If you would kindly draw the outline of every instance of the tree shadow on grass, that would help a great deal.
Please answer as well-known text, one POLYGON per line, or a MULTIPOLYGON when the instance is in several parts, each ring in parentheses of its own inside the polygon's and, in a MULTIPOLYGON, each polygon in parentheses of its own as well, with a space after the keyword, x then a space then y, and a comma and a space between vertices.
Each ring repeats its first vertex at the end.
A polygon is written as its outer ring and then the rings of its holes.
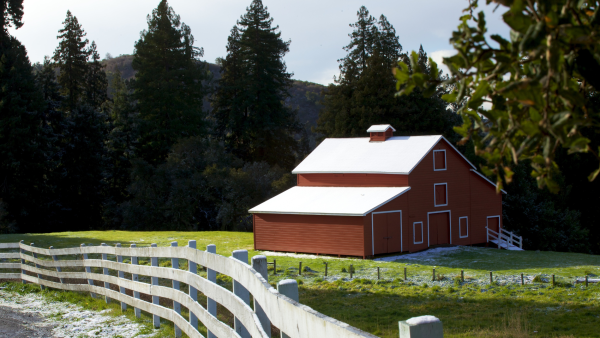
MULTIPOLYGON (((322 313, 361 329, 384 338, 398 337, 398 322, 415 316, 432 315, 442 319, 445 337, 527 337, 531 336, 542 337, 597 337, 597 326, 600 307, 597 303, 588 302, 584 304, 571 302, 540 300, 532 296, 526 297, 519 295, 510 296, 489 294, 484 296, 478 294, 461 296, 462 289, 452 293, 446 290, 434 291, 414 287, 415 292, 411 294, 413 288, 409 287, 401 295, 392 291, 362 292, 343 290, 336 288, 302 288, 300 290, 300 302, 322 313)), ((586 291, 591 295, 599 289, 586 291)))

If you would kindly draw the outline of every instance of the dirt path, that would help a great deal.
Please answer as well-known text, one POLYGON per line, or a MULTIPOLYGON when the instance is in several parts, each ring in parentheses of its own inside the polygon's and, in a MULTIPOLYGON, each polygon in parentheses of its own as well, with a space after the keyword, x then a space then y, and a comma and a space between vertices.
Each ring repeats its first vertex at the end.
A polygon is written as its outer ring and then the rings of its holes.
POLYGON ((33 313, 25 313, 16 308, 8 306, 0 306, 0 337, 20 338, 39 337, 53 337, 52 330, 55 325, 45 322, 43 317, 39 314, 33 313))
POLYGON ((86 310, 76 305, 64 302, 51 301, 39 294, 19 294, 0 290, 0 338, 33 337, 64 337, 93 336, 103 338, 121 337, 125 338, 136 337, 154 337, 156 332, 151 329, 145 329, 143 325, 133 322, 123 315, 110 315, 109 310, 97 311, 86 310))

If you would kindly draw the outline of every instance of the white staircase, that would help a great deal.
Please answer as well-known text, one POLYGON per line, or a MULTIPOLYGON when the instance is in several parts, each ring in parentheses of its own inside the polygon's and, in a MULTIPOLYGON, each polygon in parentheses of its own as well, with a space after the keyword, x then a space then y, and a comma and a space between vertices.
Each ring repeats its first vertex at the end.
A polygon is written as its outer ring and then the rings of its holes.
POLYGON ((523 251, 522 246, 523 241, 522 236, 516 236, 511 232, 500 228, 500 233, 490 229, 486 226, 487 234, 487 242, 496 244, 499 248, 508 250, 519 251, 523 251))

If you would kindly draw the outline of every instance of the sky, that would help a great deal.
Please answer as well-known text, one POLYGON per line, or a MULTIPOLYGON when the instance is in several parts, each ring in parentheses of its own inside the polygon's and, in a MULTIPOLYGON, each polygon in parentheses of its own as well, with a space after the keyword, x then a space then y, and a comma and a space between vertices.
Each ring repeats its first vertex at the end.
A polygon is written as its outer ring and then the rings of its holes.
MULTIPOLYGON (((404 51, 418 50, 421 44, 429 55, 439 63, 442 57, 453 54, 449 39, 453 30, 457 27, 462 11, 469 3, 465 0, 262 0, 274 20, 273 25, 279 25, 283 40, 291 40, 290 52, 284 58, 289 72, 294 73, 294 79, 326 84, 330 84, 339 72, 337 60, 347 55, 342 48, 349 43, 352 29, 349 24, 357 21, 356 13, 362 5, 366 6, 372 16, 377 18, 383 13, 396 29, 404 51)), ((26 46, 31 62, 42 62, 45 55, 52 55, 58 44, 56 37, 69 9, 87 33, 87 39, 96 41, 100 55, 104 57, 108 52, 113 56, 134 53, 134 42, 139 40, 141 30, 147 28, 146 18, 161 0, 24 0, 24 27, 10 32, 26 46)), ((170 0, 169 4, 185 23, 190 27, 195 38, 195 46, 204 48, 204 60, 211 62, 226 55, 226 43, 232 27, 245 12, 252 0, 170 0)), ((494 13, 491 7, 485 7, 490 32, 508 36, 509 30, 501 20, 501 9, 494 13)))

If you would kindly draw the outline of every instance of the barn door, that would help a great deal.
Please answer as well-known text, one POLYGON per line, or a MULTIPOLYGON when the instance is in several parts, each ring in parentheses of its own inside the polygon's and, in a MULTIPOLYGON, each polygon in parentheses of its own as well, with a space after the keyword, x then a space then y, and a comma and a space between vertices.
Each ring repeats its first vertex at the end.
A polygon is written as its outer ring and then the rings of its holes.
POLYGON ((499 232, 500 222, 500 216, 491 216, 487 218, 487 224, 488 228, 498 233, 499 232))
POLYGON ((401 252, 402 247, 401 244, 401 212, 391 212, 384 215, 387 215, 387 223, 388 245, 387 252, 390 253, 397 252, 401 252))
POLYGON ((387 214, 373 214, 373 226, 372 230, 373 234, 374 255, 388 253, 387 243, 388 245, 387 222, 387 214))
POLYGON ((430 245, 450 244, 450 221, 448 212, 441 213, 429 214, 430 241, 430 245))
POLYGON ((372 227, 373 235, 373 254, 383 254, 387 253, 400 252, 402 248, 401 241, 401 211, 396 212, 373 213, 373 223, 372 227))

